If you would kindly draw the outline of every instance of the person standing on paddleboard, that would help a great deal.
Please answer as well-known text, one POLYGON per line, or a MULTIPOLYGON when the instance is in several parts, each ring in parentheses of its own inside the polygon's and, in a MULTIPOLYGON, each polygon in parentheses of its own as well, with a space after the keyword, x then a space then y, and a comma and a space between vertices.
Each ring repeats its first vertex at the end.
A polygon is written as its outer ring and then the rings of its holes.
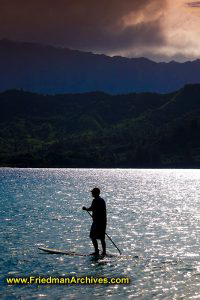
POLYGON ((97 239, 101 240, 102 247, 103 253, 101 254, 106 255, 106 249, 105 236, 107 220, 106 208, 106 204, 104 200, 100 196, 100 190, 99 188, 95 188, 91 190, 92 195, 94 198, 90 207, 88 208, 84 207, 82 208, 83 210, 92 211, 92 215, 93 221, 90 232, 90 237, 94 246, 95 250, 94 255, 99 255, 99 252, 97 239))

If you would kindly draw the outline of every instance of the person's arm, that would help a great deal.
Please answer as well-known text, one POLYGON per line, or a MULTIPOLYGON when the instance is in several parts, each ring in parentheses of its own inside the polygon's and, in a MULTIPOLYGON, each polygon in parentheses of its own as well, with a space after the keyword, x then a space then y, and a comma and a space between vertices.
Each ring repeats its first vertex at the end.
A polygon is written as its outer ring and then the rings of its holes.
POLYGON ((86 208, 84 205, 82 208, 83 210, 92 211, 93 211, 93 204, 94 206, 93 201, 91 205, 89 208, 86 208))

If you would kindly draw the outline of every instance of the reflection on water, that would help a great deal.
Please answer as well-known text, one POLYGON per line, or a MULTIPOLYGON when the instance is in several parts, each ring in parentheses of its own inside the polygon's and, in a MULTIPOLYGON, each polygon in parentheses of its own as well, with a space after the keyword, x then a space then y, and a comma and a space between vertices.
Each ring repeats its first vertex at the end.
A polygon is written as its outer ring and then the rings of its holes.
POLYGON ((7 286, 1 283, 2 297, 14 297, 60 299, 120 299, 124 298, 150 299, 200 299, 200 260, 199 256, 200 236, 200 213, 199 192, 200 170, 173 170, 75 169, 0 169, 0 197, 1 205, 0 224, 1 228, 0 235, 1 258, 0 263, 1 277, 24 276, 36 275, 43 276, 84 276, 113 277, 129 277, 132 282, 128 285, 94 285, 44 286, 40 285, 18 286, 7 286), (83 205, 89 206, 92 200, 89 192, 93 186, 98 186, 102 191, 102 197, 106 200, 108 213, 108 225, 107 232, 124 254, 119 257, 116 248, 107 240, 108 252, 117 255, 98 260, 88 257, 72 257, 68 256, 43 254, 38 250, 38 246, 48 246, 52 248, 62 249, 84 253, 92 252, 93 248, 88 236, 91 222, 88 214, 81 209, 83 205))

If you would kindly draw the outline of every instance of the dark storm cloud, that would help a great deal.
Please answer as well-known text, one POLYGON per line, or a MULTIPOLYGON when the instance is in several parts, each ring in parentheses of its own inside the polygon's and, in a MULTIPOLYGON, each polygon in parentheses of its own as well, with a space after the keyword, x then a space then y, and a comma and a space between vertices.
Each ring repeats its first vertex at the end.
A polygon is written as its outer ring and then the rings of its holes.
POLYGON ((166 5, 167 0, 69 0, 0 0, 0 38, 8 38, 18 40, 40 42, 80 49, 96 51, 112 51, 121 50, 140 45, 160 45, 165 43, 160 23, 162 16, 162 12, 166 5))
POLYGON ((187 6, 192 7, 200 8, 200 1, 195 1, 197 2, 190 2, 186 3, 187 6))

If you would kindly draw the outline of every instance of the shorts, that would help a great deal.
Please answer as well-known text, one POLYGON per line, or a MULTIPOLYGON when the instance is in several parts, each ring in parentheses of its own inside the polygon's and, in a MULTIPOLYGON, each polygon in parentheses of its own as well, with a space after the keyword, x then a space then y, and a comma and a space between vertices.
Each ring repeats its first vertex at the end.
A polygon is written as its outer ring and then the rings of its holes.
POLYGON ((93 223, 91 227, 90 234, 90 238, 93 239, 105 239, 105 229, 106 229, 104 225, 100 224, 97 224, 93 223))

